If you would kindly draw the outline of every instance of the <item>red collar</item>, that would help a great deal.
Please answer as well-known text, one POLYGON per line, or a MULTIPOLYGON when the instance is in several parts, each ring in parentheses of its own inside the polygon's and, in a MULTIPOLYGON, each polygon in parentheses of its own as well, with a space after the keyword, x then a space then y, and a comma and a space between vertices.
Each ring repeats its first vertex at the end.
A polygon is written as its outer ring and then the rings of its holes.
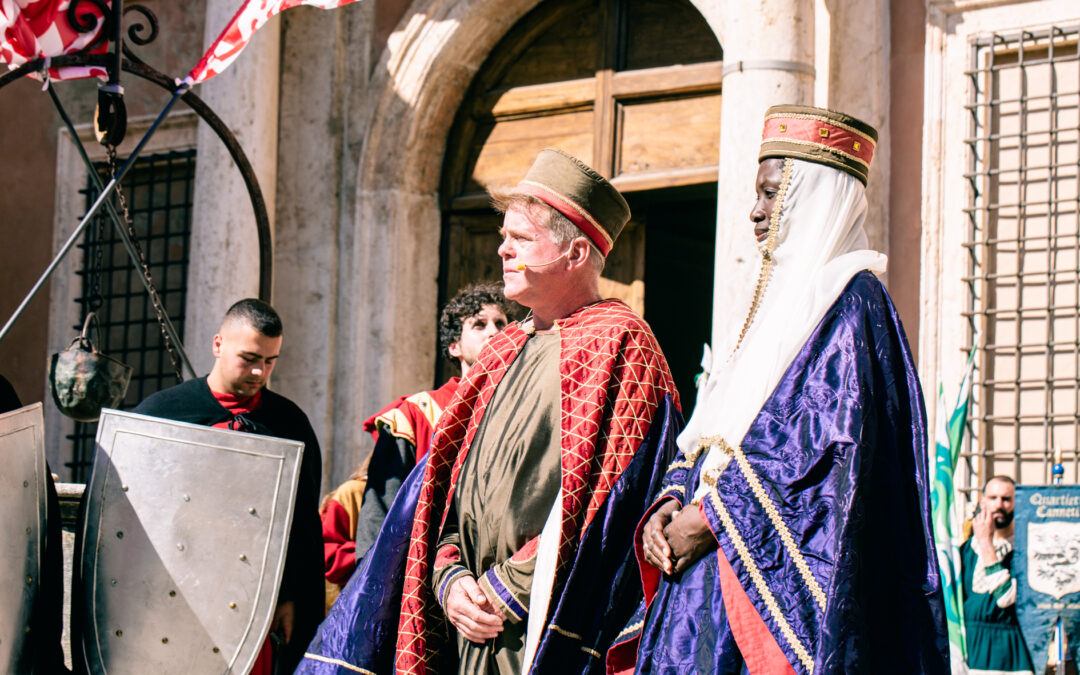
POLYGON ((261 407, 263 390, 261 389, 251 396, 247 397, 239 397, 233 394, 217 392, 211 389, 211 392, 220 405, 234 415, 250 414, 261 407))

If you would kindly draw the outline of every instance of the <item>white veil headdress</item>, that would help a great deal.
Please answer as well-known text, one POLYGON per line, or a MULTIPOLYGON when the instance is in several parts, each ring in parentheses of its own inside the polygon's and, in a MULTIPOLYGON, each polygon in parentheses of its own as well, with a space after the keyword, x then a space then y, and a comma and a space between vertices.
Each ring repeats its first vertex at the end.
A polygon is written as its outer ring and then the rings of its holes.
MULTIPOLYGON (((887 256, 869 248, 863 225, 867 209, 864 185, 851 174, 825 165, 786 157, 780 196, 782 200, 772 256, 772 272, 742 337, 733 331, 729 340, 713 353, 713 368, 698 392, 696 406, 677 444, 692 459, 705 447, 710 447, 703 469, 723 469, 729 457, 708 439, 721 438, 733 447, 741 444, 747 430, 789 366, 821 319, 854 275, 865 269, 881 275, 886 269, 887 256)), ((699 498, 708 488, 700 481, 694 496, 699 498)))

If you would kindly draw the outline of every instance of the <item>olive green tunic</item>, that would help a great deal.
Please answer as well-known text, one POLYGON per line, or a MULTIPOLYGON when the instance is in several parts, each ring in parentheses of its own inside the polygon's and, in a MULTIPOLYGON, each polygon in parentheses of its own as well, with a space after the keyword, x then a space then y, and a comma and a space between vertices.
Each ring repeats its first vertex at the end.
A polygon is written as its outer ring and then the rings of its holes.
MULTIPOLYGON (((438 547, 457 545, 461 555, 459 563, 434 569, 433 584, 436 589, 455 567, 463 566, 476 578, 493 568, 499 579, 527 612, 536 554, 510 558, 540 533, 560 487, 560 424, 559 333, 537 333, 527 343, 498 386, 482 418, 461 472, 438 547)), ((527 617, 515 618, 501 606, 509 617, 499 637, 478 645, 458 636, 461 674, 520 674, 524 652, 527 617)))

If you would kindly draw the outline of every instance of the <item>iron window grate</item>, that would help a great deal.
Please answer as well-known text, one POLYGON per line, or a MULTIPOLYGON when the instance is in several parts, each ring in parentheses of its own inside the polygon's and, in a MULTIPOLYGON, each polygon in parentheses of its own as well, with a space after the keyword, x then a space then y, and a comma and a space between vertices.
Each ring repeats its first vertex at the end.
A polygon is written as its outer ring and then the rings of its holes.
POLYGON ((968 273, 963 279, 967 288, 969 340, 978 341, 968 446, 964 454, 970 480, 964 491, 973 492, 989 476, 1003 472, 1025 483, 1049 483, 1053 450, 1061 448, 1074 481, 1080 464, 1077 448, 1080 443, 1080 237, 1080 59, 1077 48, 1080 26, 995 34, 972 42, 971 50, 967 136, 968 162, 964 176, 970 194, 966 210, 968 273))
MULTIPOLYGON (((129 256, 111 221, 103 211, 88 228, 80 245, 83 262, 78 272, 81 279, 81 295, 77 299, 84 318, 92 305, 92 264, 101 250, 100 305, 97 315, 100 322, 101 350, 133 367, 132 378, 122 408, 132 408, 148 395, 176 383, 176 377, 161 338, 161 333, 151 301, 129 256)), ((157 154, 139 158, 123 180, 122 185, 138 240, 165 308, 179 333, 183 334, 190 242, 195 162, 195 153, 193 149, 157 154)), ((68 438, 72 444, 70 467, 74 481, 85 482, 89 476, 97 427, 97 423, 77 423, 68 438)), ((83 191, 87 210, 99 194, 89 179, 83 191)), ((95 166, 106 181, 107 165, 100 163, 95 166)))

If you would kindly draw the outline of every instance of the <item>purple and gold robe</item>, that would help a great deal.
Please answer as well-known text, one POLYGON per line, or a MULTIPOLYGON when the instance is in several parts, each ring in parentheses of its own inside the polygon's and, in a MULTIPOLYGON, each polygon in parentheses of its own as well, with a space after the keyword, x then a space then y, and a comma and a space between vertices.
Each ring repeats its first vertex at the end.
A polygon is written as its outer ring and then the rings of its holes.
MULTIPOLYGON (((699 508, 715 537, 717 548, 679 574, 667 579, 643 561, 639 528, 637 546, 648 610, 639 612, 609 655, 609 670, 648 673, 947 673, 949 669, 943 601, 931 527, 924 404, 917 374, 899 318, 884 288, 869 272, 857 273, 830 308, 782 377, 699 508)), ((660 495, 641 523, 663 502, 672 498, 684 506, 697 487, 703 455, 689 459, 681 451, 668 470, 660 495)))

